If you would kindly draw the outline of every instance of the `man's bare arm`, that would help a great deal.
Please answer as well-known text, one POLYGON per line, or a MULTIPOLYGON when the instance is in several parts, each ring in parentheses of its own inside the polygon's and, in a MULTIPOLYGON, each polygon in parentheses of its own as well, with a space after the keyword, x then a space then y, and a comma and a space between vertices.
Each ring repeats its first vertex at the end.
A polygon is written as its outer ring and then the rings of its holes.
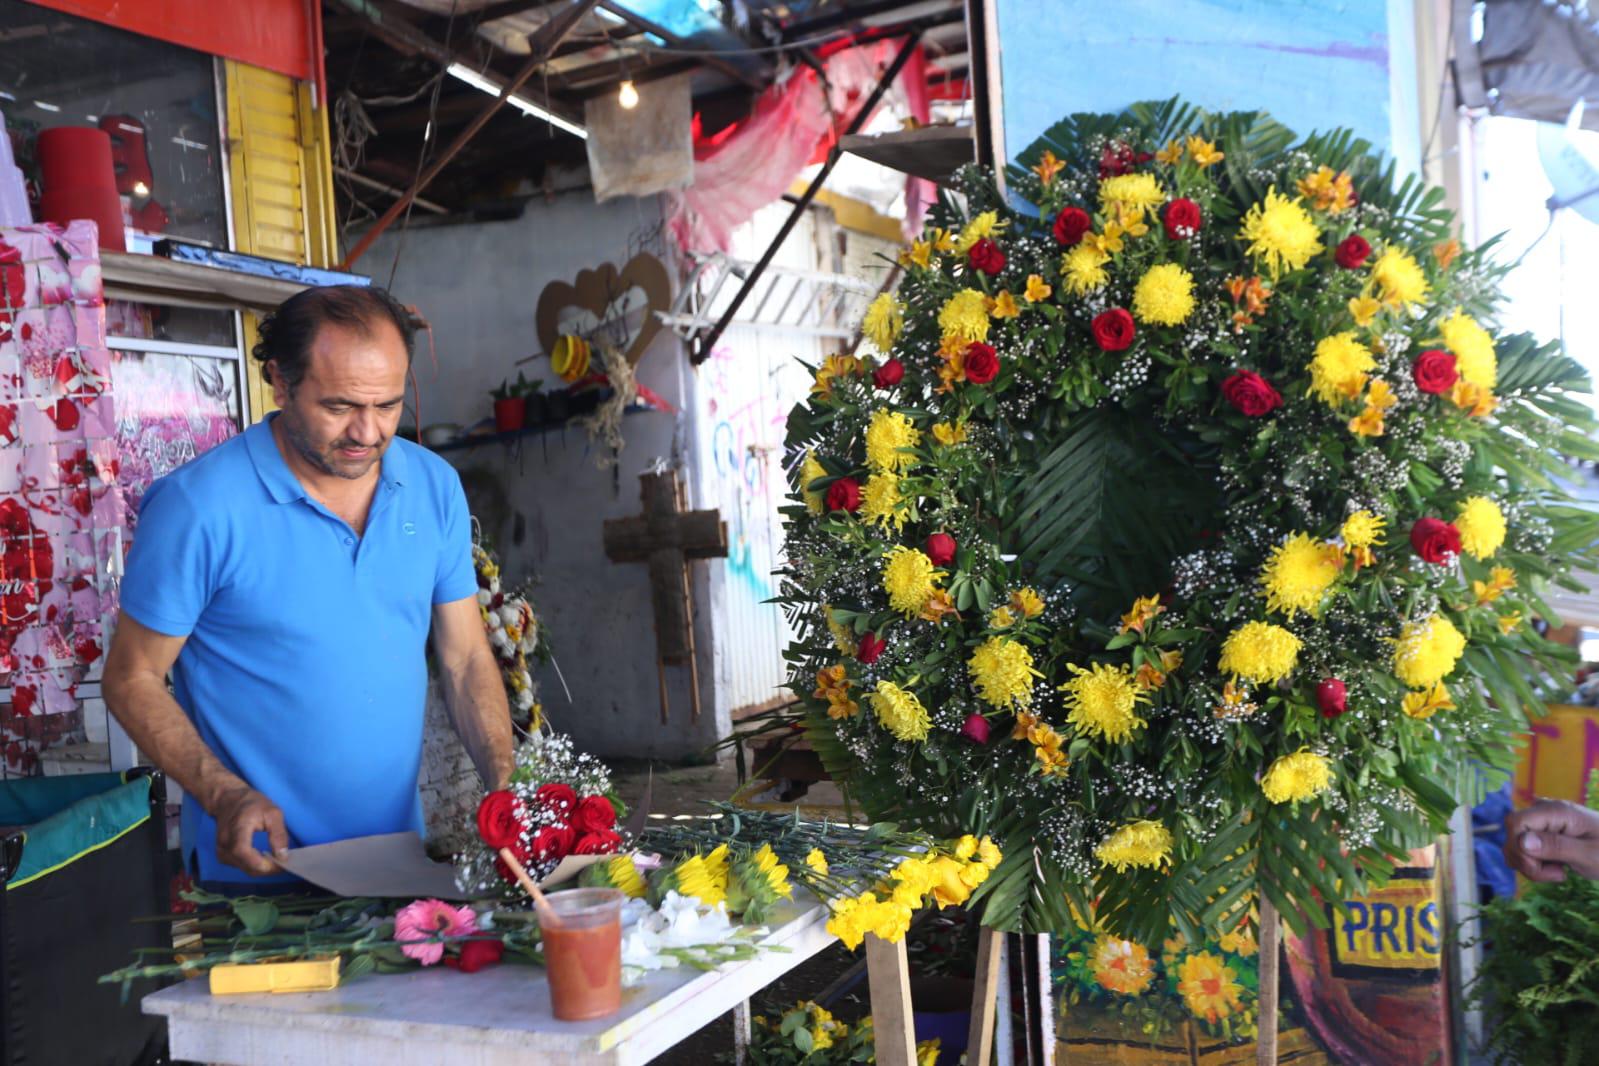
POLYGON ((433 607, 433 639, 443 678, 445 696, 452 723, 488 789, 499 789, 508 783, 513 767, 513 735, 509 708, 501 672, 487 638, 475 596, 433 607))

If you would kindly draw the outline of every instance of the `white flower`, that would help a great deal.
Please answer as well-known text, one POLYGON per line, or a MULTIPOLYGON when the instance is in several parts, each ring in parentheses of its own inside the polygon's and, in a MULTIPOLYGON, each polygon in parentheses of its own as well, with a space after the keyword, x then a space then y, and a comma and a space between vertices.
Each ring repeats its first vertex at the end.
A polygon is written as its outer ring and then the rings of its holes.
POLYGON ((498 609, 499 620, 506 626, 513 626, 517 624, 520 618, 520 612, 514 601, 503 605, 498 609))
POLYGON ((480 588, 477 593, 477 601, 481 607, 486 607, 492 602, 493 594, 489 589, 480 588))
POLYGON ((516 701, 517 709, 524 711, 531 710, 534 703, 534 698, 531 686, 520 690, 516 694, 516 701))

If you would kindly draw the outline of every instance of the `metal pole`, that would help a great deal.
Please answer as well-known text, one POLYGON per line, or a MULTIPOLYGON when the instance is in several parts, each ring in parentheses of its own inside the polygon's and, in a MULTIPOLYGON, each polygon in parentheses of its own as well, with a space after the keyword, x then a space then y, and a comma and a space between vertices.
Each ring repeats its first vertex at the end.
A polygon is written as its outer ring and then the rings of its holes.
POLYGON ((499 96, 489 102, 472 121, 380 218, 348 254, 340 269, 347 271, 400 215, 419 193, 425 189, 504 105, 543 65, 554 50, 588 12, 597 4, 599 0, 575 0, 571 5, 554 16, 529 39, 533 49, 528 59, 501 91, 499 96))
MULTIPOLYGON (((696 366, 706 360, 761 276, 825 182, 843 153, 835 143, 821 169, 797 202, 777 234, 770 243, 719 320, 701 340, 690 357, 696 366)), ((876 86, 872 94, 852 118, 844 135, 852 135, 859 130, 903 68, 920 40, 922 32, 919 28, 909 32, 899 52, 876 86)))
POLYGON ((1263 890, 1259 902, 1259 975, 1256 1066, 1275 1066, 1278 1060, 1278 1011, 1280 980, 1280 937, 1281 925, 1277 908, 1263 890))

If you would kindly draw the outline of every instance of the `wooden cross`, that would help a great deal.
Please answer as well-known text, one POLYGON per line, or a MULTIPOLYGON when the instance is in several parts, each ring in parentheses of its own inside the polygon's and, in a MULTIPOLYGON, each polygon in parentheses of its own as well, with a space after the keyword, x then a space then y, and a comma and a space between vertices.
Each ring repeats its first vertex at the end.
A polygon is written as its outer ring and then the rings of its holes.
POLYGON ((689 665, 692 720, 697 721, 701 710, 693 625, 693 614, 688 561, 728 556, 727 529, 717 510, 684 511, 684 495, 675 470, 640 475, 643 515, 604 521, 603 542, 607 557, 614 562, 647 562, 658 651, 658 671, 662 722, 667 722, 669 710, 664 665, 689 665))

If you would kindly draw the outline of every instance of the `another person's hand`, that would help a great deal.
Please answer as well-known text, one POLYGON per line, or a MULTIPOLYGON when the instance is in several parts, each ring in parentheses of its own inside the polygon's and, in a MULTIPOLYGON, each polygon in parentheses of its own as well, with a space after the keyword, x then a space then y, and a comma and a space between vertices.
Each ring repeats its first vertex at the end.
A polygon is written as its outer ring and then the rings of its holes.
POLYGON ((1540 799, 1530 807, 1515 812, 1506 819, 1505 855, 1509 863, 1530 880, 1537 882, 1560 882, 1565 880, 1568 870, 1584 878, 1599 878, 1599 812, 1565 800, 1540 799))
POLYGON ((271 800, 259 792, 241 785, 221 796, 212 812, 217 825, 216 851, 219 860, 255 876, 265 876, 278 873, 280 868, 273 858, 256 849, 253 843, 254 834, 263 830, 267 835, 273 856, 280 856, 288 850, 289 840, 282 812, 271 800))

